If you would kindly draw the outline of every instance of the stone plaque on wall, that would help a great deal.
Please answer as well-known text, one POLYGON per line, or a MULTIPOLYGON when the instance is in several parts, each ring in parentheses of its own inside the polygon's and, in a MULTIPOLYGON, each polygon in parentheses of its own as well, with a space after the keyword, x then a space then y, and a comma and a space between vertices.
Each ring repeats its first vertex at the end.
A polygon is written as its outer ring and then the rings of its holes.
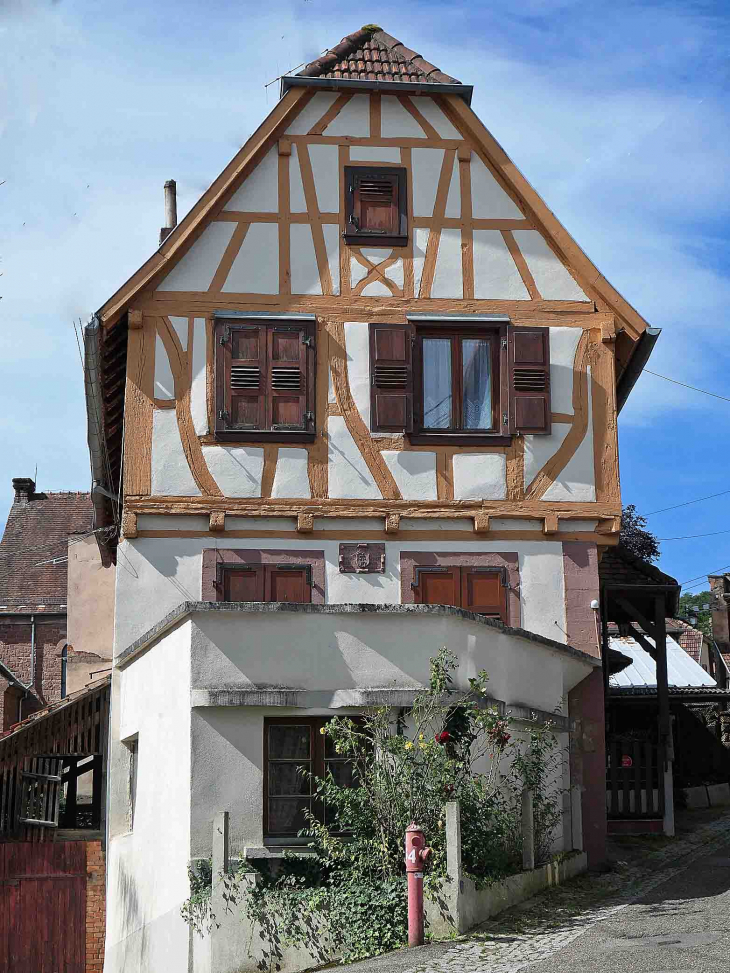
POLYGON ((339 569, 341 573, 385 573, 385 543, 361 543, 359 544, 339 544, 339 569))

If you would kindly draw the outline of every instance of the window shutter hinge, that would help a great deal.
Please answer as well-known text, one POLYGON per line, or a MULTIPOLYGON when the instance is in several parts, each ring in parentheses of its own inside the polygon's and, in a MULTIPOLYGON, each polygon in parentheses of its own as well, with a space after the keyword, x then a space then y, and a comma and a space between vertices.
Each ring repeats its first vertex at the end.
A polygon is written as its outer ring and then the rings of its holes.
POLYGON ((224 410, 219 410, 218 415, 218 419, 224 421, 228 421, 230 417, 228 412, 224 410))
POLYGON ((314 420, 314 412, 310 411, 306 411, 308 412, 305 412, 304 417, 305 421, 309 422, 313 422, 314 420))
POLYGON ((228 340, 229 334, 228 329, 225 329, 219 338, 219 342, 221 346, 225 345, 228 340))
POLYGON ((302 344, 308 347, 312 347, 313 345, 313 339, 310 335, 306 335, 302 337, 302 344))
POLYGON ((506 426, 508 423, 508 413, 504 412, 502 417, 503 421, 503 424, 506 426))
POLYGON ((507 347, 507 338, 505 337, 504 336, 501 340, 501 344, 502 348, 506 349, 507 347))

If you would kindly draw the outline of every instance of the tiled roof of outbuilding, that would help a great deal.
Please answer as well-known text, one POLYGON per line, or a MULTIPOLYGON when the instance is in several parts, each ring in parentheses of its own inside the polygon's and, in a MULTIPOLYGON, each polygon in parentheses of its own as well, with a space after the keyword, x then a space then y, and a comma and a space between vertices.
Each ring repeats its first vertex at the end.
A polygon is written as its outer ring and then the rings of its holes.
POLYGON ((89 532, 92 527, 92 507, 90 495, 82 492, 24 493, 16 491, 15 501, 11 506, 0 546, 0 609, 17 610, 22 607, 45 606, 46 611, 65 610, 58 607, 67 604, 67 561, 39 564, 67 556, 68 535, 89 532))
POLYGON ((687 654, 695 661, 700 663, 703 640, 703 633, 697 629, 680 619, 674 619, 671 621, 681 629, 676 639, 687 654))
POLYGON ((419 83, 461 84, 458 80, 446 74, 376 25, 368 25, 342 39, 340 43, 307 65, 297 76, 370 81, 381 81, 419 83))
POLYGON ((637 557, 621 545, 604 549, 599 565, 599 578, 602 585, 646 585, 677 586, 677 580, 665 574, 653 565, 637 557))

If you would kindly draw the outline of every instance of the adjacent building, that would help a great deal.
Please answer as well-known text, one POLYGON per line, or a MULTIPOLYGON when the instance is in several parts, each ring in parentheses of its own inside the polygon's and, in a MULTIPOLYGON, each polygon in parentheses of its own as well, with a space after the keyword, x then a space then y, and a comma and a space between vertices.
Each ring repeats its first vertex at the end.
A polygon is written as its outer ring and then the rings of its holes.
POLYGON ((215 812, 230 811, 232 846, 249 859, 277 856, 294 845, 309 801, 281 766, 328 766, 318 728, 329 717, 379 703, 407 710, 435 652, 445 644, 460 657, 459 682, 486 667, 495 699, 518 720, 554 718, 572 757, 565 768, 566 809, 556 848, 585 847, 592 862, 602 861, 606 828, 603 684, 596 615, 599 552, 617 543, 621 514, 616 418, 658 335, 590 262, 469 106, 473 91, 377 27, 355 32, 295 76, 284 76, 278 104, 178 226, 167 226, 160 248, 100 309, 85 333, 94 500, 111 523, 120 475, 123 488, 116 588, 111 740, 106 970, 210 967, 195 951, 178 910, 188 893, 188 863, 210 856, 215 812))

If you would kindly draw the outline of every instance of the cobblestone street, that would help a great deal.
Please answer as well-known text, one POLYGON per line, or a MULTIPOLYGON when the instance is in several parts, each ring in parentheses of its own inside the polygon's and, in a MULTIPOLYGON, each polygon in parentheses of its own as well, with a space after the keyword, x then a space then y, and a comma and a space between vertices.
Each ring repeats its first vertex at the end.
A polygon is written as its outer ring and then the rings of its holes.
POLYGON ((440 944, 356 964, 357 973, 397 970, 406 973, 514 973, 524 970, 546 973, 581 970, 585 973, 726 973, 730 966, 730 813, 668 843, 659 838, 658 849, 638 855, 630 840, 613 847, 617 858, 613 871, 599 876, 586 876, 540 895, 486 923, 470 935, 450 945, 440 944))

